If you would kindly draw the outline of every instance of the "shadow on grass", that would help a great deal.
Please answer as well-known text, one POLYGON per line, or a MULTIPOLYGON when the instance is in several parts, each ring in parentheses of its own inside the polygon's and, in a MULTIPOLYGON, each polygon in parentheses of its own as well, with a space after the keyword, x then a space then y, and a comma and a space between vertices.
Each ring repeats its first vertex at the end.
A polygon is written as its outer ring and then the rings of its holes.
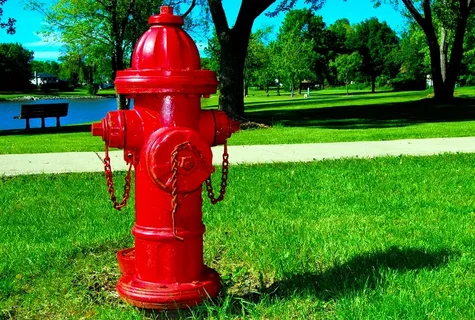
POLYGON ((27 129, 18 129, 6 130, 0 131, 0 136, 19 135, 27 135, 31 134, 33 135, 57 133, 68 133, 87 132, 91 132, 91 124, 85 124, 83 125, 74 125, 58 127, 34 128, 26 130, 27 129))
MULTIPOLYGON (((268 304, 278 303, 284 299, 297 296, 304 297, 312 296, 326 302, 345 297, 353 296, 365 291, 374 290, 378 287, 384 287, 388 270, 399 275, 409 271, 432 270, 445 266, 451 260, 460 255, 459 253, 447 250, 428 252, 421 249, 410 248, 402 249, 393 247, 385 251, 364 254, 356 257, 345 263, 333 267, 320 273, 308 273, 288 275, 285 279, 278 281, 267 287, 253 290, 249 293, 242 295, 224 294, 223 301, 230 301, 230 305, 225 309, 234 314, 242 314, 243 310, 247 311, 260 302, 268 304)), ((234 284, 227 284, 224 290, 228 290, 234 284)), ((222 307, 217 303, 218 308, 222 307)))
POLYGON ((390 270, 398 274, 402 274, 408 271, 433 270, 445 265, 452 259, 460 254, 446 250, 431 252, 413 248, 401 249, 393 247, 385 251, 366 254, 358 256, 347 262, 329 269, 321 273, 307 273, 290 275, 284 279, 273 284, 265 290, 265 294, 271 297, 277 297, 282 298, 297 295, 313 295, 325 301, 336 299, 341 297, 354 295, 362 291, 368 290, 373 290, 379 286, 384 286, 386 273, 390 270))
MULTIPOLYGON (((252 111, 247 114, 248 119, 254 122, 272 125, 278 124, 287 127, 315 127, 333 129, 359 129, 393 127, 401 127, 423 123, 444 122, 454 122, 475 120, 475 99, 461 98, 456 98, 451 104, 436 104, 433 99, 425 99, 417 101, 351 106, 337 106, 318 108, 297 109, 265 110, 252 111)), ((280 103, 276 103, 271 106, 275 107, 280 103)))
MULTIPOLYGON (((312 296, 324 301, 329 301, 345 297, 353 296, 364 291, 374 290, 378 287, 384 287, 388 271, 401 275, 409 271, 434 270, 448 264, 450 260, 459 257, 459 253, 447 250, 431 251, 427 252, 421 249, 411 248, 401 249, 393 247, 385 251, 369 253, 357 256, 345 263, 333 267, 320 273, 308 273, 288 275, 282 280, 276 282, 266 288, 257 288, 250 293, 241 295, 226 293, 235 283, 225 283, 222 295, 212 301, 208 301, 203 305, 188 309, 164 311, 133 308, 144 316, 153 319, 181 319, 185 317, 198 318, 213 316, 235 315, 244 316, 249 314, 256 305, 262 302, 269 304, 279 303, 284 299, 297 296, 305 297, 312 296)), ((100 303, 125 304, 118 301, 114 302, 109 299, 107 301, 101 300, 100 303)), ((100 274, 99 278, 113 279, 115 284, 115 279, 106 274, 100 274)), ((92 278, 96 281, 92 287, 96 288, 97 278, 92 278)), ((108 290, 113 291, 112 284, 108 290)), ((88 282, 82 279, 81 283, 88 282)))
POLYGON ((320 273, 308 273, 288 275, 282 280, 278 281, 267 287, 250 289, 250 293, 244 294, 231 294, 227 292, 235 283, 225 283, 222 295, 213 301, 209 301, 203 305, 186 310, 163 312, 145 310, 141 312, 154 319, 175 319, 185 317, 200 317, 229 315, 246 316, 252 313, 255 306, 261 302, 267 305, 278 303, 285 299, 295 297, 314 297, 326 302, 356 295, 362 292, 385 286, 387 273, 391 272, 401 275, 408 271, 434 270, 448 264, 450 260, 458 257, 460 253, 447 250, 430 251, 414 248, 401 249, 393 247, 385 251, 376 252, 359 255, 347 262, 333 267, 320 273))

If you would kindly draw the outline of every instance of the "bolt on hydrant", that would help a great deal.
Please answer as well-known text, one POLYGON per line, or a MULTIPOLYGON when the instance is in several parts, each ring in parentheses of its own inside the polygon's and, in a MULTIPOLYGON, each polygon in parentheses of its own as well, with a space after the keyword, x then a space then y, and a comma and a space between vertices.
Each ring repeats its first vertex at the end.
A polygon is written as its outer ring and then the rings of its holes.
POLYGON ((239 129, 239 123, 228 118, 223 111, 202 111, 200 99, 216 92, 217 84, 215 72, 200 69, 200 57, 196 46, 191 38, 181 27, 184 21, 182 17, 174 15, 172 7, 165 6, 160 8, 160 14, 149 17, 150 29, 140 38, 134 50, 131 68, 118 72, 115 82, 117 93, 134 99, 134 109, 130 110, 109 112, 101 123, 92 124, 93 136, 101 136, 105 143, 106 155, 104 161, 108 190, 115 208, 119 210, 126 204, 130 192, 131 168, 135 168, 135 223, 132 230, 136 247, 118 251, 117 256, 121 275, 116 287, 120 297, 132 305, 144 308, 175 309, 188 307, 201 303, 204 299, 216 297, 221 287, 219 274, 203 264, 203 236, 205 229, 202 220, 202 184, 206 181, 206 189, 213 204, 223 199, 226 187, 228 170, 227 138, 239 129), (109 147, 124 149, 124 159, 129 165, 124 192, 124 199, 119 203, 114 194, 111 166, 108 151, 109 147), (211 146, 224 144, 222 178, 220 194, 215 198, 211 184, 210 176, 213 171, 211 146))

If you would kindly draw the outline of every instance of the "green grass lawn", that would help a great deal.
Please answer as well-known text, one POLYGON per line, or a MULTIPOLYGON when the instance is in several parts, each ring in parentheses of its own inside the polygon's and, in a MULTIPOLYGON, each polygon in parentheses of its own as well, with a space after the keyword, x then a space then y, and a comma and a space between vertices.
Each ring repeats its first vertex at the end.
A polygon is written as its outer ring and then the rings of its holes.
MULTIPOLYGON (((224 202, 213 207, 205 200, 204 219, 207 229, 205 240, 205 262, 222 274, 224 289, 218 300, 179 314, 182 318, 246 319, 475 319, 475 253, 474 203, 475 183, 475 155, 460 154, 428 157, 398 157, 367 160, 345 160, 231 167, 228 192, 224 202)), ((31 319, 124 319, 165 318, 166 314, 145 312, 120 302, 114 289, 118 276, 115 251, 132 245, 133 197, 123 213, 114 211, 109 203, 103 173, 0 177, 0 256, 0 318, 31 319)))
MULTIPOLYGON (((450 105, 438 105, 433 102, 430 91, 404 92, 380 92, 373 94, 364 91, 354 92, 348 97, 343 90, 326 90, 313 92, 308 100, 300 96, 290 97, 286 95, 266 97, 261 91, 251 91, 250 96, 245 98, 246 108, 246 117, 252 121, 265 124, 270 128, 241 130, 229 139, 229 145, 274 144, 327 142, 354 141, 385 140, 417 138, 458 137, 475 135, 475 87, 457 88, 456 95, 457 99, 450 105)), ((0 153, 26 153, 80 151, 98 151, 103 149, 103 145, 99 138, 90 136, 88 126, 74 126, 62 128, 58 132, 55 127, 47 130, 33 130, 28 134, 22 131, 0 133, 0 138, 4 147, 0 149, 0 153)), ((203 108, 217 108, 217 96, 213 96, 209 99, 203 99, 203 108)))

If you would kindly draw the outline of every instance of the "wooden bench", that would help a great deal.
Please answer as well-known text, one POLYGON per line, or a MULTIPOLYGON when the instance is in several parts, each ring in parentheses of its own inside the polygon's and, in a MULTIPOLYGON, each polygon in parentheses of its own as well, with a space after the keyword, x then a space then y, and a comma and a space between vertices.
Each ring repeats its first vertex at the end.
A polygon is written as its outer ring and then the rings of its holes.
POLYGON ((30 119, 35 118, 41 118, 41 128, 45 128, 45 118, 52 117, 56 117, 56 127, 60 127, 60 117, 67 116, 68 112, 68 103, 50 103, 46 104, 29 104, 21 105, 21 112, 20 116, 15 116, 14 119, 26 119, 26 129, 30 129, 30 119))

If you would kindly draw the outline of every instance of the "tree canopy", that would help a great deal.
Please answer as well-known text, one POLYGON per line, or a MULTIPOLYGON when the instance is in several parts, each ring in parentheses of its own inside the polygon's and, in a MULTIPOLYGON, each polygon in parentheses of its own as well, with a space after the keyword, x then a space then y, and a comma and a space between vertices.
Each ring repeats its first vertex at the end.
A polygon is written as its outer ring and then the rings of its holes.
MULTIPOLYGON (((429 51, 431 66, 431 74, 434 85, 434 93, 437 100, 445 101, 453 98, 455 85, 461 68, 466 34, 470 19, 473 18, 475 10, 475 0, 401 0, 406 10, 406 14, 412 18, 420 27, 425 35, 429 51)), ((399 0, 386 0, 396 6, 400 4, 399 0)), ((383 0, 373 0, 378 6, 383 0)))
POLYGON ((398 67, 393 58, 398 47, 398 38, 393 30, 388 26, 386 22, 381 23, 377 18, 370 18, 356 25, 353 33, 349 41, 350 47, 356 49, 363 58, 362 65, 362 72, 370 79, 371 83, 372 92, 375 92, 376 78, 384 75, 389 79, 394 78, 398 71, 398 67))
POLYGON ((32 75, 31 62, 33 58, 33 52, 24 48, 21 44, 15 43, 6 44, 1 42, 0 47, 0 87, 3 90, 25 90, 29 88, 30 84, 30 80, 32 75))

